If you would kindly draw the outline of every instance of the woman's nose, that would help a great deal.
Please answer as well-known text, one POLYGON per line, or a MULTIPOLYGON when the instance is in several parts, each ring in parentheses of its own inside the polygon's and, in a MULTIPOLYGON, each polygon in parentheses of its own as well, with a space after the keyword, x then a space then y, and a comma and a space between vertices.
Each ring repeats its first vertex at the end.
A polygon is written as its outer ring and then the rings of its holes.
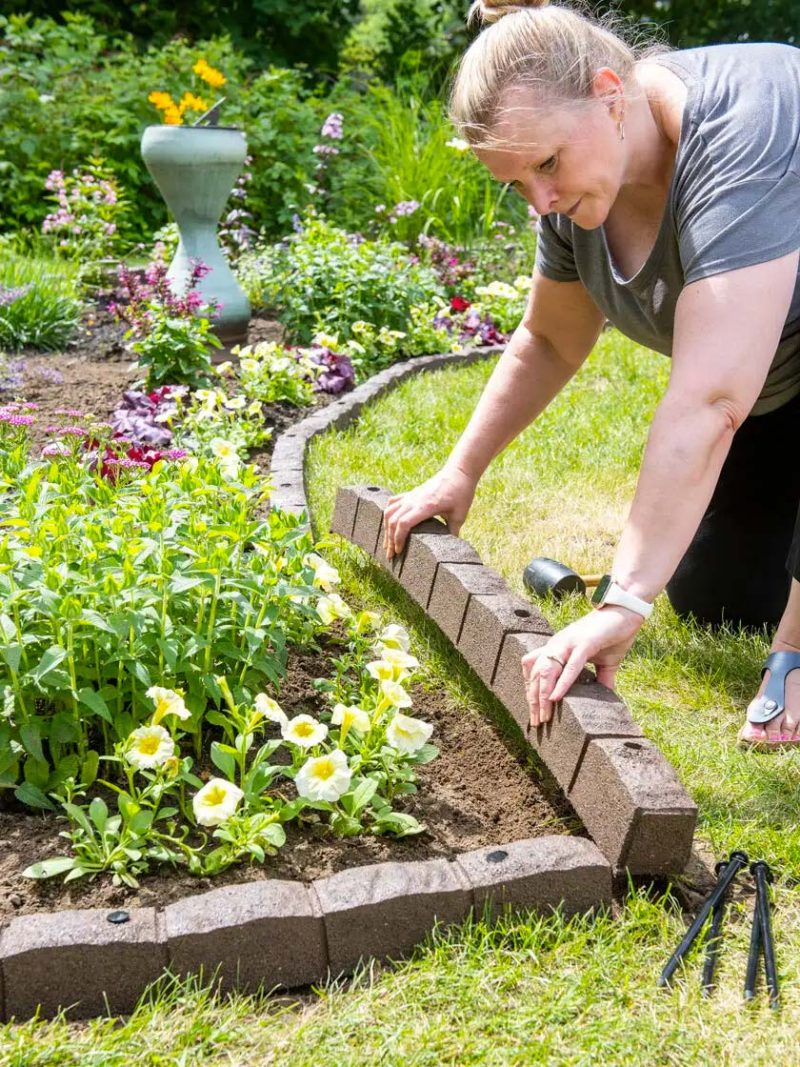
POLYGON ((532 180, 526 190, 526 195, 529 202, 534 208, 539 215, 543 215, 548 214, 554 211, 558 202, 558 195, 552 184, 541 181, 532 180))

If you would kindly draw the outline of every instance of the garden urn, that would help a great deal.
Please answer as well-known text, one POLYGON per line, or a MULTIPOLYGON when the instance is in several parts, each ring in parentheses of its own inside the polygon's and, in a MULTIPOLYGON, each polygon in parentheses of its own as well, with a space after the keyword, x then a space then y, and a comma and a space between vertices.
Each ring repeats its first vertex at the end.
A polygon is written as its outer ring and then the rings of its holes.
POLYGON ((217 226, 227 200, 242 169, 247 152, 245 135, 237 128, 213 126, 152 125, 145 129, 141 146, 142 156, 148 169, 178 226, 179 245, 167 273, 173 289, 179 296, 185 293, 193 262, 199 260, 211 269, 197 284, 197 291, 204 300, 217 302, 221 307, 211 327, 225 347, 245 342, 250 314, 249 301, 236 280, 220 248, 217 236, 217 226))

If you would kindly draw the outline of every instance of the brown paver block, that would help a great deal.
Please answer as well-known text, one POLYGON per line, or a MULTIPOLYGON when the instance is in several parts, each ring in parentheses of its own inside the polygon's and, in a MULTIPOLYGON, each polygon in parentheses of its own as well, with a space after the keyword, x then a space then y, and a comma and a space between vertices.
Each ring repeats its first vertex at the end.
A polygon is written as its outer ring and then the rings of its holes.
POLYGON ((353 487, 340 487, 337 492, 331 524, 331 531, 349 540, 352 538, 359 498, 357 490, 353 487))
POLYGON ((455 645, 458 641, 470 596, 503 593, 506 589, 503 579, 495 570, 481 565, 441 562, 436 571, 433 588, 426 611, 455 645))
POLYGON ((394 556, 391 560, 387 559, 383 545, 385 530, 385 512, 381 518, 376 549, 375 559, 378 564, 390 573, 402 584, 402 574, 409 546, 413 537, 423 534, 431 534, 435 536, 442 534, 447 535, 447 528, 444 523, 436 519, 425 520, 410 531, 402 551, 394 556))
POLYGON ((521 664, 522 657, 547 643, 548 635, 532 633, 515 633, 506 635, 502 645, 498 663, 491 689, 526 734, 529 723, 529 707, 526 694, 525 681, 521 664))
POLYGON ((370 556, 375 557, 379 534, 384 510, 391 494, 386 490, 376 486, 372 485, 355 487, 359 502, 357 510, 353 532, 351 539, 353 543, 365 550, 370 556))
POLYGON ((452 863, 438 859, 429 861, 387 862, 343 871, 313 883, 324 917, 332 976, 352 971, 361 958, 396 958, 413 949, 433 927, 436 919, 445 925, 465 920, 472 905, 472 892, 452 863))
POLYGON ((424 609, 428 607, 437 569, 440 563, 455 563, 481 565, 481 560, 474 548, 468 542, 443 531, 415 532, 409 539, 404 552, 404 561, 400 577, 401 584, 412 599, 424 609))
POLYGON ((261 984, 266 990, 278 986, 290 988, 318 981, 326 972, 327 956, 323 923, 312 895, 303 883, 270 879, 222 888, 178 901, 165 909, 164 916, 171 970, 181 974, 202 972, 208 980, 218 968, 221 982, 225 988, 257 989, 261 984))
POLYGON ((155 908, 127 909, 129 921, 116 924, 107 921, 110 911, 98 909, 70 910, 21 916, 11 921, 0 938, 0 965, 2 969, 6 1018, 28 1019, 40 1008, 42 1017, 51 1017, 64 1008, 71 1018, 130 1013, 146 986, 161 975, 167 963, 166 947, 160 934, 155 908))
POLYGON ((476 915, 480 916, 488 902, 495 917, 507 904, 519 908, 533 908, 545 912, 563 905, 566 915, 584 912, 603 904, 610 904, 612 897, 612 868, 594 842, 559 834, 474 850, 460 855, 455 860, 473 887, 476 915))
POLYGON ((286 489, 275 487, 270 496, 270 507, 298 514, 305 512, 307 513, 307 501, 304 494, 300 492, 299 487, 296 486, 286 489))
POLYGON ((569 790, 590 743, 594 739, 611 737, 637 739, 643 736, 640 727, 636 724, 627 708, 614 692, 596 682, 586 683, 578 681, 554 712, 549 722, 530 732, 528 740, 544 761, 565 792, 569 790))
POLYGON ((469 601, 457 648, 473 669, 487 686, 491 687, 497 666, 504 637, 509 633, 522 632, 550 635, 552 631, 541 613, 529 602, 508 591, 500 594, 472 596, 469 601))
POLYGON ((681 871, 689 859, 697 809, 678 779, 675 771, 655 745, 645 738, 629 740, 609 738, 592 740, 581 763, 577 778, 568 797, 593 838, 614 868, 627 867, 632 874, 663 875, 681 871))

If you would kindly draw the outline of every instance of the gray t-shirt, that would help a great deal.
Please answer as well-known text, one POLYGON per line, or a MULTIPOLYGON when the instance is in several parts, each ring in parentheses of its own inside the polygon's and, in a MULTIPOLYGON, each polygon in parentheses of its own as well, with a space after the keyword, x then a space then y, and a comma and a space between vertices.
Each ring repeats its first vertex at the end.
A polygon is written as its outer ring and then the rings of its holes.
MULTIPOLYGON (((545 277, 558 281, 580 280, 608 319, 627 336, 666 355, 671 355, 675 305, 684 285, 712 275, 772 260, 800 248, 800 49, 786 45, 749 43, 698 48, 654 57, 684 81, 688 90, 674 170, 664 217, 652 252, 638 273, 626 281, 613 263, 602 226, 585 231, 561 214, 546 215, 540 219, 536 266, 545 277)), ((787 319, 769 374, 752 414, 763 414, 776 409, 800 393, 800 271, 787 319)))

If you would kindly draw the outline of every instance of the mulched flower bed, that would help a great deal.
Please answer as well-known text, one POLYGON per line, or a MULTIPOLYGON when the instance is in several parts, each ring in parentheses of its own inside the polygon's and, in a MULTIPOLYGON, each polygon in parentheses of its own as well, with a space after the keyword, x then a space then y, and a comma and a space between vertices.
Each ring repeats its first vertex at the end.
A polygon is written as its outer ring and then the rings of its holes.
MULTIPOLYGON (((225 885, 260 879, 277 878, 307 881, 363 864, 451 857, 462 851, 550 834, 574 832, 575 820, 570 808, 556 790, 548 796, 487 720, 454 707, 447 695, 429 691, 412 686, 415 712, 434 725, 433 741, 441 751, 438 758, 418 768, 419 793, 403 798, 398 806, 427 826, 422 834, 400 839, 373 836, 337 839, 322 827, 287 827, 287 843, 262 866, 242 864, 210 880, 172 871, 142 877, 140 890, 112 886, 108 876, 64 884, 58 879, 38 883, 20 876, 31 862, 67 852, 67 843, 57 835, 68 824, 65 818, 28 812, 12 799, 0 797, 0 920, 31 912, 73 908, 164 905, 182 897, 225 885)), ((86 315, 77 345, 68 352, 46 355, 26 352, 21 384, 8 397, 35 401, 43 414, 72 406, 106 419, 136 377, 122 342, 123 329, 102 311, 86 315)), ((279 699, 287 715, 318 714, 323 702, 311 683, 326 672, 325 656, 293 653, 279 699)), ((306 417, 310 411, 276 403, 265 410, 266 421, 274 427, 274 437, 292 423, 306 417)), ((280 325, 266 318, 253 320, 248 343, 280 338, 280 325)), ((271 441, 255 460, 264 465, 272 448, 271 441)), ((319 397, 319 406, 335 398, 319 397)), ((205 777, 215 773, 209 764, 205 777)))

